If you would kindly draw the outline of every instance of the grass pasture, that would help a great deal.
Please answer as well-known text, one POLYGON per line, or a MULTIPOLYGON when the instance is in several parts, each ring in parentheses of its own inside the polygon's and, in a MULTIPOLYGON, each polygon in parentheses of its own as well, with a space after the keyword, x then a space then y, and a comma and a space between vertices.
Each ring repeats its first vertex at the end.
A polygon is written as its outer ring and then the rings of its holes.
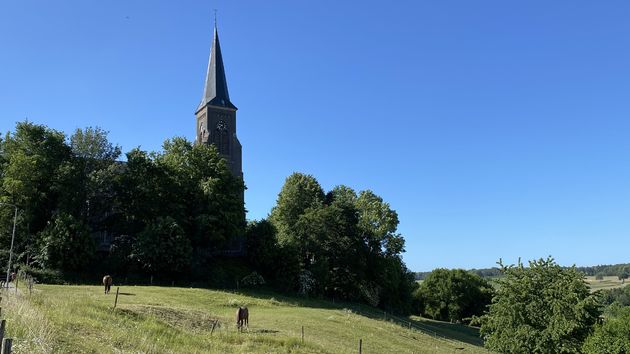
POLYGON ((592 291, 595 291, 604 289, 608 289, 619 288, 627 285, 628 281, 627 279, 623 284, 621 280, 619 280, 617 276, 605 276, 603 280, 596 280, 594 276, 586 276, 586 281, 590 286, 592 291))
POLYGON ((271 293, 259 292, 246 294, 202 289, 167 287, 125 286, 120 288, 118 308, 112 311, 115 294, 104 295, 100 286, 72 286, 38 285, 32 295, 3 294, 2 315, 7 321, 8 336, 14 337, 14 352, 19 353, 357 353, 359 338, 363 339, 363 353, 485 353, 475 328, 412 317, 408 319, 389 316, 384 320, 384 314, 369 307, 353 304, 335 304, 325 301, 286 297, 271 293), (236 331, 234 316, 238 305, 248 305, 250 312, 250 330, 240 334, 236 331), (305 328, 305 342, 301 341, 301 327, 305 328), (219 323, 211 335, 212 323, 219 323))

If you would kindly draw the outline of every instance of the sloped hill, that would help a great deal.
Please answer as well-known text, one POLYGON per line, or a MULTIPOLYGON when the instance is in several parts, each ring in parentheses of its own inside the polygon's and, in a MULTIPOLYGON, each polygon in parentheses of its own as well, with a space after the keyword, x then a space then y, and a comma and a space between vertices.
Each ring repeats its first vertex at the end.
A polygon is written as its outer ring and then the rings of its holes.
POLYGON ((101 287, 40 285, 32 295, 3 294, 2 314, 7 320, 8 335, 14 338, 15 353, 55 352, 60 353, 206 353, 357 353, 361 338, 363 353, 485 353, 474 328, 416 318, 411 319, 395 317, 365 306, 286 297, 264 292, 244 293, 183 288, 131 286, 121 286, 117 309, 113 310, 115 294, 103 295, 101 287), (235 326, 235 310, 240 305, 248 306, 250 314, 250 329, 243 333, 238 333, 235 326), (304 343, 300 338, 304 326, 304 343))

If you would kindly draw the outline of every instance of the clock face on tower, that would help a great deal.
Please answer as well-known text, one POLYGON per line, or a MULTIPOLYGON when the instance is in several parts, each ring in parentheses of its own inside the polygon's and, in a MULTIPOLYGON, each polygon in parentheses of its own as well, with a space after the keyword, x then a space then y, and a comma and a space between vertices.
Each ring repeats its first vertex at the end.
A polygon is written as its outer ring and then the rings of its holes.
POLYGON ((220 120, 217 124, 216 129, 222 131, 226 131, 227 129, 227 125, 224 120, 220 120))

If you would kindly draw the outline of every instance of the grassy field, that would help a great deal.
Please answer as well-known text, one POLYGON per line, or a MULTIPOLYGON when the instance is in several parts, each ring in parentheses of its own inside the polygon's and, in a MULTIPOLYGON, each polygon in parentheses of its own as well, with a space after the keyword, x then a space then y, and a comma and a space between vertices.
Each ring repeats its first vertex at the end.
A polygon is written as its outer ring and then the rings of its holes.
POLYGON ((14 338, 15 353, 259 353, 358 353, 359 338, 363 340, 363 353, 485 353, 475 328, 417 318, 393 318, 366 306, 285 297, 266 292, 238 293, 200 289, 133 286, 121 287, 117 310, 112 310, 115 294, 104 295, 100 286, 70 286, 38 285, 32 295, 3 294, 2 315, 7 321, 8 335, 14 338), (250 326, 246 333, 237 333, 235 326, 234 314, 238 305, 248 305, 250 312, 250 326), (305 332, 305 342, 300 341, 302 325, 305 332), (211 335, 211 329, 215 319, 219 324, 211 335))
POLYGON ((590 286, 593 291, 604 289, 609 289, 622 287, 627 285, 627 281, 623 283, 619 280, 617 276, 605 276, 603 280, 596 280, 594 276, 587 276, 586 279, 587 282, 590 286))

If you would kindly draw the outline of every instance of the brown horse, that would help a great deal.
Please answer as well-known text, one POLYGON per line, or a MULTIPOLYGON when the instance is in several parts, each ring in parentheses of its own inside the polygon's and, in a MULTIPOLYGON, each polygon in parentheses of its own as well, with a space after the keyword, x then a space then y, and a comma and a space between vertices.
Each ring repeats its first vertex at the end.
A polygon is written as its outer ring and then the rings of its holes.
POLYGON ((104 275, 102 282, 104 286, 104 290, 105 294, 108 294, 110 291, 111 287, 113 283, 113 279, 110 275, 106 275, 105 277, 104 275))
POLYGON ((244 327, 248 329, 248 308, 246 307, 239 307, 237 310, 236 314, 237 328, 238 330, 242 331, 244 327))

